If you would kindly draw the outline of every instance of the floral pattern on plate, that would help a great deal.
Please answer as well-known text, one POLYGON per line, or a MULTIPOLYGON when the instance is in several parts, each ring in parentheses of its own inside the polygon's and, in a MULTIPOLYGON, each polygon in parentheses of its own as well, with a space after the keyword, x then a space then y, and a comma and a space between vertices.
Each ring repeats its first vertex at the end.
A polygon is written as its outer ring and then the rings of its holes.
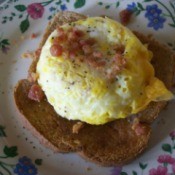
MULTIPOLYGON (((4 175, 9 174, 7 175, 12 175, 12 173, 14 173, 18 175, 35 175, 39 174, 37 173, 38 171, 36 165, 41 165, 42 163, 42 159, 37 159, 35 160, 35 164, 33 164, 30 158, 26 156, 20 157, 19 156, 18 161, 16 164, 7 162, 8 159, 14 158, 18 156, 18 148, 17 146, 13 146, 7 147, 9 146, 4 145, 3 150, 3 155, 0 155, 0 175, 4 175)), ((5 126, 0 125, 0 139, 4 137, 6 137, 5 126)))
POLYGON ((136 175, 140 175, 140 173, 143 175, 147 175, 148 174, 144 171, 149 170, 147 171, 149 175, 175 175, 175 158, 174 154, 175 150, 175 131, 171 131, 173 132, 170 132, 169 136, 171 140, 171 143, 166 143, 162 144, 161 148, 162 148, 163 153, 160 154, 157 158, 157 166, 153 168, 150 168, 149 163, 147 163, 139 162, 139 167, 141 171, 142 172, 137 172, 136 170, 133 170, 128 173, 124 171, 122 171, 122 167, 114 167, 111 171, 111 175, 131 175, 129 174, 136 175))
POLYGON ((10 46, 9 48, 10 44, 10 43, 8 39, 4 38, 1 36, 0 39, 0 50, 5 54, 7 54, 10 49, 10 46))
MULTIPOLYGON (((171 23, 168 23, 168 25, 175 28, 175 2, 173 1, 169 1, 170 7, 167 6, 162 2, 158 0, 145 0, 142 2, 132 2, 128 3, 126 8, 127 10, 132 12, 133 14, 137 16, 141 13, 143 13, 145 14, 145 18, 148 20, 147 27, 153 28, 154 30, 158 30, 163 28, 165 21, 169 18, 171 19, 171 23), (150 5, 146 3, 150 3, 151 1, 155 3, 150 5)), ((120 1, 117 1, 113 3, 104 3, 101 1, 97 3, 99 4, 98 5, 102 6, 106 9, 110 9, 113 5, 114 6, 117 8, 119 7, 120 3, 120 1)))
MULTIPOLYGON (((4 19, 0 22, 3 24, 7 24, 6 23, 11 21, 15 18, 19 18, 20 20, 20 31, 23 33, 29 28, 30 24, 30 20, 36 20, 42 17, 45 11, 45 7, 51 4, 52 5, 49 9, 51 13, 48 18, 50 20, 59 10, 64 11, 68 9, 66 5, 70 3, 70 0, 65 0, 67 1, 62 0, 58 0, 52 1, 54 0, 47 0, 49 1, 45 1, 28 4, 27 6, 21 3, 22 4, 15 4, 14 9, 15 7, 14 11, 11 12, 10 16, 3 16, 2 19, 4 19)), ((86 1, 87 0, 77 0, 74 4, 74 8, 80 8, 85 5, 86 1)), ((3 8, 7 8, 10 6, 8 5, 7 5, 3 8)))
MULTIPOLYGON (((33 33, 32 28, 35 21, 40 22, 43 20, 50 20, 58 11, 72 10, 80 13, 82 9, 86 11, 90 10, 94 8, 98 15, 103 15, 109 12, 115 12, 115 18, 121 10, 125 9, 132 12, 133 18, 136 20, 143 17, 143 24, 148 31, 159 33, 164 31, 166 29, 171 29, 173 32, 175 28, 175 0, 170 0, 166 1, 160 0, 142 0, 133 1, 113 0, 109 1, 105 0, 90 1, 84 0, 48 0, 38 1, 34 0, 30 1, 14 0, 9 0, 0 7, 0 18, 1 28, 3 25, 3 30, 0 31, 0 54, 7 54, 5 59, 0 58, 0 66, 2 66, 2 61, 7 60, 8 61, 14 59, 6 53, 14 53, 13 48, 13 40, 6 31, 9 27, 10 23, 13 23, 14 29, 18 32, 16 37, 20 36, 22 33, 25 34, 29 31, 33 33), (9 13, 3 13, 7 11, 9 13)), ((103 171, 99 167, 95 166, 94 170, 87 172, 79 172, 73 174, 86 174, 95 175, 99 174, 112 175, 175 175, 175 131, 172 131, 165 142, 161 140, 156 147, 157 151, 157 155, 153 159, 152 163, 151 163, 144 158, 142 159, 137 159, 134 163, 130 163, 132 167, 123 166, 123 167, 104 168, 103 171)), ((5 131, 11 127, 6 124, 5 126, 0 124, 0 142, 2 146, 0 150, 0 175, 12 174, 21 175, 34 175, 42 173, 45 170, 43 166, 38 167, 44 162, 47 161, 47 158, 43 159, 42 154, 40 159, 35 159, 34 155, 30 155, 30 153, 22 154, 19 145, 10 146, 1 140, 9 138, 5 131)), ((169 47, 175 50, 175 38, 172 37, 172 41, 166 41, 169 47)), ((52 162, 53 168, 57 167, 57 163, 52 162)), ((66 170, 69 169, 66 161, 66 170)), ((80 167, 78 162, 76 169, 80 167)), ((0 88, 2 85, 0 81, 0 88)), ((66 175, 71 173, 65 173, 66 175)))

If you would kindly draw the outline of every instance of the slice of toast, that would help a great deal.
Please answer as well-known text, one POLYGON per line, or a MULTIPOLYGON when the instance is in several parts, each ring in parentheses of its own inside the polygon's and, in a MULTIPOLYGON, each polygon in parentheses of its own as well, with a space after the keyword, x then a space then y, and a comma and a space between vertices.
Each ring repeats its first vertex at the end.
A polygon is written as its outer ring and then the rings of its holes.
MULTIPOLYGON (((25 126, 39 139, 41 143, 55 151, 62 152, 70 152, 74 151, 77 152, 86 158, 102 165, 119 165, 124 164, 133 159, 143 151, 146 147, 150 136, 151 130, 150 125, 157 116, 161 109, 165 106, 166 102, 159 102, 157 103, 153 102, 143 111, 137 114, 135 117, 139 118, 143 130, 142 134, 137 134, 133 128, 133 125, 130 118, 117 120, 100 126, 92 125, 84 123, 79 132, 73 132, 74 127, 78 121, 70 121, 59 116, 54 110, 52 106, 48 103, 46 99, 38 103, 29 99, 27 95, 32 84, 27 80, 20 80, 15 89, 14 96, 16 104, 22 115, 20 115, 25 126)), ((145 36, 136 32, 135 33, 142 42, 148 44, 150 50, 155 54, 152 62, 155 68, 156 76, 162 80, 169 89, 172 85, 174 62, 174 58, 172 55, 171 51, 164 46, 153 39, 145 36)), ((64 23, 75 21, 79 19, 85 18, 85 16, 72 12, 62 12, 57 14, 47 28, 40 46, 42 47, 50 33, 58 26, 64 23)), ((36 66, 39 56, 34 59, 29 71, 29 73, 36 71, 36 66)))

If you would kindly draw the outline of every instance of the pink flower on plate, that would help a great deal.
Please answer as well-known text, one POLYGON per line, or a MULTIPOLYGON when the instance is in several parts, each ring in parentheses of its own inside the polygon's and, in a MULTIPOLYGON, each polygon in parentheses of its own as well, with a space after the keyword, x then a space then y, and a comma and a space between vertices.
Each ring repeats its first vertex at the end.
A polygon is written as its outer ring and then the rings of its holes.
POLYGON ((28 4, 27 11, 27 12, 31 18, 36 19, 41 18, 43 15, 44 11, 44 7, 39 3, 33 3, 29 5, 28 4))
POLYGON ((163 155, 160 155, 157 160, 159 163, 167 163, 171 164, 175 163, 175 158, 174 158, 169 155, 165 155, 167 154, 163 155))
POLYGON ((167 168, 160 165, 156 168, 158 169, 154 168, 150 169, 149 174, 150 175, 170 175, 168 173, 168 169, 167 168))

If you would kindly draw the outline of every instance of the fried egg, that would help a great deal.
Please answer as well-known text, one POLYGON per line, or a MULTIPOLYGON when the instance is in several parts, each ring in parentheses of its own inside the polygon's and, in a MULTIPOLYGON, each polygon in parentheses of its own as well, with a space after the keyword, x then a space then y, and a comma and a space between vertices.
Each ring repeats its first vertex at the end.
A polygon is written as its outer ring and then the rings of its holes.
POLYGON ((172 93, 167 89, 162 81, 155 77, 154 69, 150 62, 153 56, 152 52, 148 50, 147 45, 143 45, 135 35, 128 29, 117 22, 108 18, 96 17, 91 17, 85 19, 63 25, 51 33, 41 51, 40 58, 37 65, 38 82, 45 94, 49 103, 53 106, 56 112, 61 116, 70 120, 79 120, 91 124, 97 125, 104 124, 110 121, 118 119, 125 118, 130 115, 135 114, 145 109, 151 101, 157 101, 168 100, 173 97, 172 93), (53 45, 57 48, 56 52, 51 49, 53 45))

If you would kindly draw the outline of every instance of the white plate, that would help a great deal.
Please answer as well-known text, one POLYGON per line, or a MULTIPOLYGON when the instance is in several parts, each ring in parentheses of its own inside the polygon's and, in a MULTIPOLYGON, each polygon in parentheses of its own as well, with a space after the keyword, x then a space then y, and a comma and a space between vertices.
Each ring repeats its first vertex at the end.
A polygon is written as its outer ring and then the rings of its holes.
POLYGON ((29 131, 24 128, 18 118, 19 113, 15 107, 13 97, 13 88, 19 79, 26 78, 28 68, 32 60, 21 58, 21 54, 28 50, 32 51, 36 49, 40 40, 41 35, 49 20, 57 11, 64 10, 70 10, 82 13, 86 15, 94 16, 101 15, 107 15, 117 20, 120 10, 127 9, 133 11, 133 17, 131 22, 128 27, 146 34, 153 34, 156 39, 169 45, 170 49, 175 49, 175 0, 140 0, 142 1, 112 0, 108 1, 102 0, 93 1, 83 0, 53 0, 34 1, 10 0, 0 5, 0 175, 10 175, 14 174, 23 175, 34 175, 38 174, 47 175, 96 175, 128 175, 166 175, 175 173, 175 117, 174 100, 170 103, 166 110, 161 113, 157 125, 153 131, 148 148, 140 157, 128 165, 121 167, 112 167, 104 168, 84 160, 75 154, 56 154, 40 145, 37 139, 34 138, 29 131), (37 33, 40 35, 35 39, 30 39, 31 33, 37 33), (38 11, 34 10, 37 6, 38 11), (33 4, 37 2, 39 4, 33 4))

